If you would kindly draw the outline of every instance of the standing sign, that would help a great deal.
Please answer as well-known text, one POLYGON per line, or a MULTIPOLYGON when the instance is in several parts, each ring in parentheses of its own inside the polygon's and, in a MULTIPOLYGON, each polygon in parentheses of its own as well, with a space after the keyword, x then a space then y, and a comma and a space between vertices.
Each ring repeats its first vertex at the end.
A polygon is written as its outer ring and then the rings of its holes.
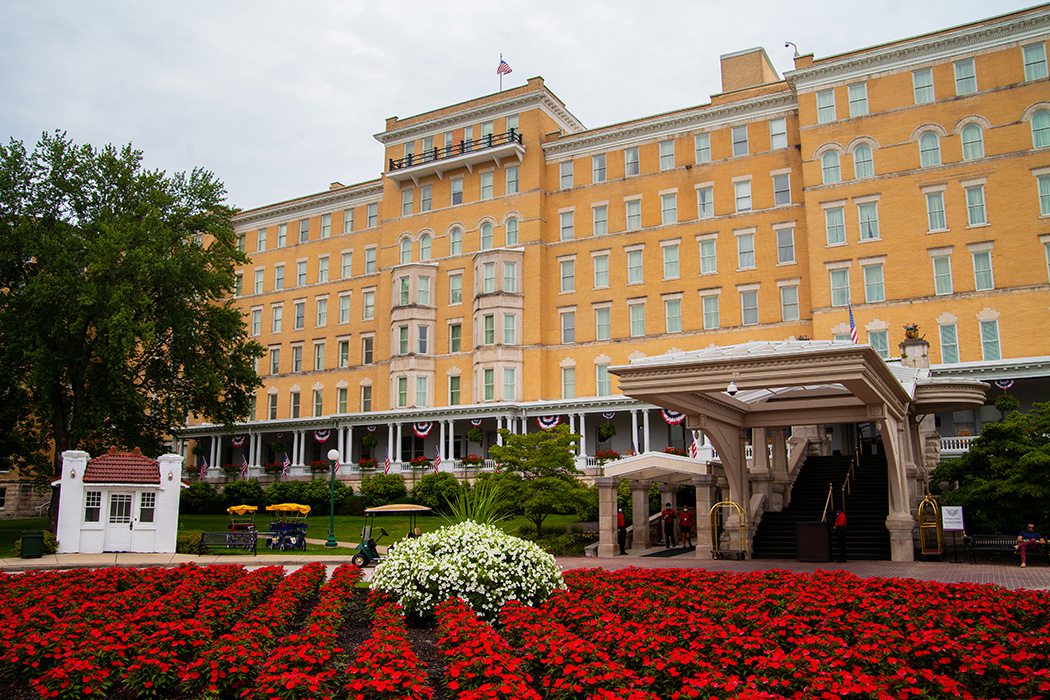
POLYGON ((964 531, 963 509, 962 506, 941 506, 942 528, 945 531, 964 531))

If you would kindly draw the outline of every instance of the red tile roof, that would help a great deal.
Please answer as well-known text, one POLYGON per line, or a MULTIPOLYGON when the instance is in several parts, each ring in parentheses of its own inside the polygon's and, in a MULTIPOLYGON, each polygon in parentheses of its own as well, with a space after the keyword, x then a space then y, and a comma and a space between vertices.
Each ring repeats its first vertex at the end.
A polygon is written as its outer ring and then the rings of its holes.
POLYGON ((88 461, 83 479, 85 483, 149 484, 159 484, 161 480, 158 462, 143 455, 138 447, 132 452, 117 452, 116 447, 111 447, 108 453, 88 461))

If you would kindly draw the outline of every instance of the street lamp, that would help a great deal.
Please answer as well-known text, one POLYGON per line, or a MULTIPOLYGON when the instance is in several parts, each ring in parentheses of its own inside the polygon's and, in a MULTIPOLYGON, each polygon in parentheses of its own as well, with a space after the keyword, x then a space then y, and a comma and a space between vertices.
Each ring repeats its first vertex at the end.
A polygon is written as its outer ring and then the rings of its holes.
POLYGON ((325 544, 326 547, 337 547, 337 542, 334 535, 334 486, 336 465, 340 455, 339 451, 335 449, 328 450, 327 456, 330 462, 330 521, 328 534, 328 538, 325 544))

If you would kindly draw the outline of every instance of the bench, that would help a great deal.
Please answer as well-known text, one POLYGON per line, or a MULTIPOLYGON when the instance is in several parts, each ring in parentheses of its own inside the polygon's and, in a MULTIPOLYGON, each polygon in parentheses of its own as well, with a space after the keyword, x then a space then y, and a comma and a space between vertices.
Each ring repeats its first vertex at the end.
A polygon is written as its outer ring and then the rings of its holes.
POLYGON ((209 553, 237 553, 241 551, 247 551, 255 556, 257 552, 257 534, 255 530, 246 530, 242 531, 210 531, 202 532, 198 547, 198 554, 203 555, 209 553))
MULTIPOLYGON (((1017 543, 1017 537, 1004 535, 964 535, 964 545, 969 553, 971 564, 976 563, 976 553, 1007 554, 1020 557, 1014 548, 1017 543)), ((1028 550, 1029 560, 1033 559, 1031 555, 1041 552, 1046 555, 1048 564, 1050 564, 1050 547, 1043 545, 1036 545, 1028 550)))

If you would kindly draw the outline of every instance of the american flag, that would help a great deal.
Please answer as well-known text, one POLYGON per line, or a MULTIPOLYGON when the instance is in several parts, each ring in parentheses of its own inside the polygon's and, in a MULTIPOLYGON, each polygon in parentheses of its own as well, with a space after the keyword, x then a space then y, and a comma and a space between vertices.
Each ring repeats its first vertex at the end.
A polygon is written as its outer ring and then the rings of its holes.
POLYGON ((247 480, 249 468, 245 455, 242 454, 242 461, 240 470, 242 480, 247 480))
POLYGON ((282 465, 282 478, 286 478, 291 465, 290 458, 286 452, 284 458, 282 465))
POLYGON ((208 466, 206 458, 202 456, 201 460, 200 475, 200 479, 205 479, 206 477, 208 466))
POLYGON ((439 468, 442 462, 440 444, 435 449, 435 456, 433 461, 434 473, 437 474, 439 473, 439 468))
POLYGON ((390 457, 388 452, 384 459, 384 474, 389 474, 391 467, 391 462, 390 457))
POLYGON ((856 327, 851 304, 848 308, 850 331, 850 336, 853 344, 859 344, 859 339, 858 332, 856 327))
POLYGON ((693 430, 692 435, 693 439, 689 447, 689 456, 693 459, 697 459, 699 455, 698 436, 698 432, 693 430))
POLYGON ((510 74, 512 71, 511 67, 501 58, 499 65, 496 71, 498 75, 503 75, 510 74))

